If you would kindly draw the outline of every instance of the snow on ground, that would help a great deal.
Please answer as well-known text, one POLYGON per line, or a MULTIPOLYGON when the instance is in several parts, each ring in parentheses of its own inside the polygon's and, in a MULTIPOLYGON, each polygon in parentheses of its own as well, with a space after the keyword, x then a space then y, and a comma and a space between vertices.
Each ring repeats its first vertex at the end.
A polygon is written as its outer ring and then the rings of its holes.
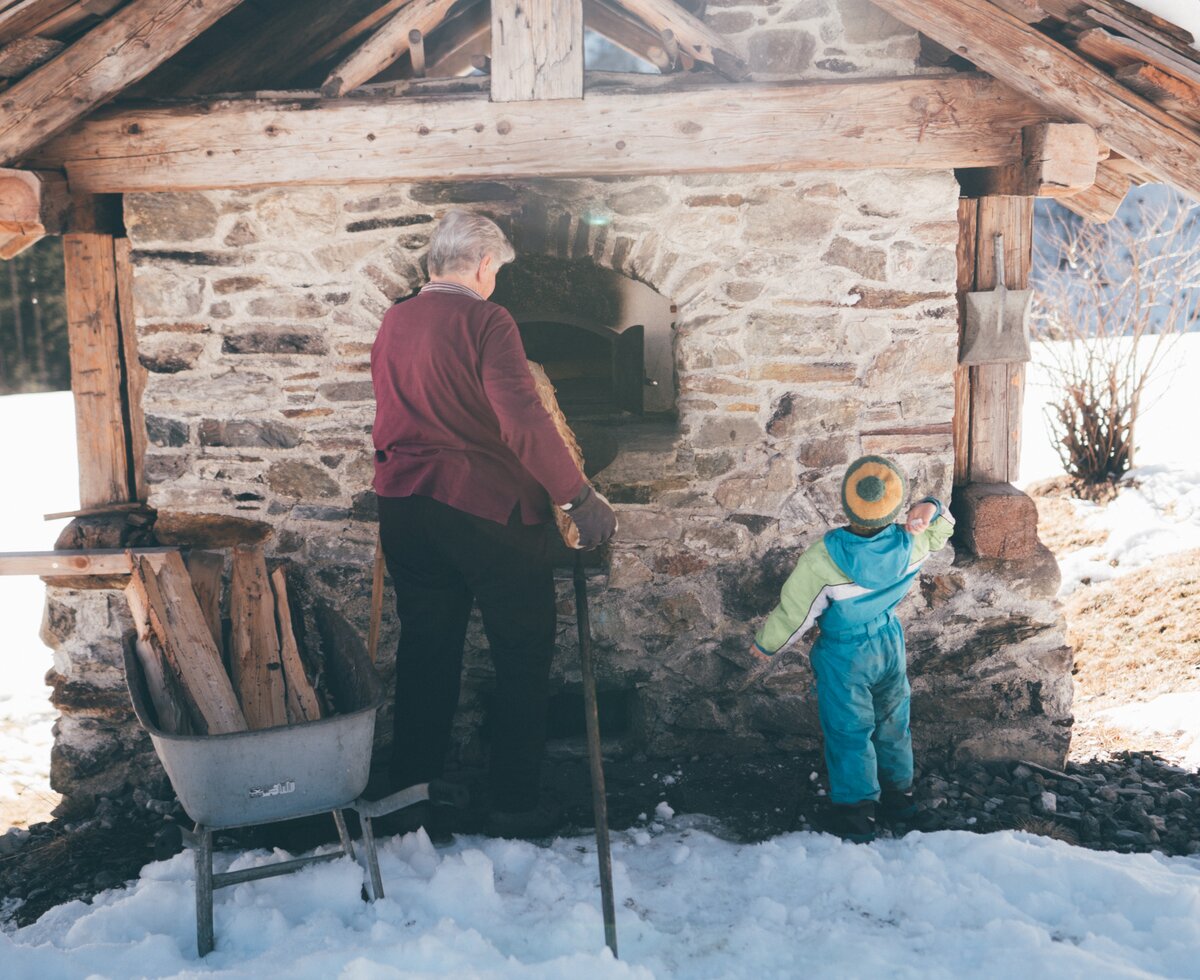
MULTIPOLYGON (((855 846, 812 833, 789 834, 752 846, 719 839, 686 818, 677 818, 643 845, 627 832, 613 840, 620 962, 604 950, 593 841, 583 838, 556 840, 551 846, 465 837, 450 848, 434 849, 422 832, 380 843, 386 898, 372 905, 360 901, 361 870, 347 858, 290 876, 239 885, 216 893, 216 951, 200 963, 195 952, 192 867, 187 854, 145 867, 139 881, 97 897, 91 906, 77 901, 51 910, 36 923, 0 940, 3 974, 13 978, 89 977, 358 978, 667 978, 914 977, 1194 977, 1200 974, 1200 859, 1088 851, 1043 837, 1007 832, 986 836, 951 831, 855 846)), ((236 868, 261 864, 274 856, 259 852, 222 858, 236 868)))
MULTIPOLYGON (((42 679, 52 664, 52 654, 38 638, 46 588, 38 578, 0 576, 0 617, 6 637, 0 673, 0 834, 13 822, 23 826, 29 814, 44 820, 59 798, 49 788, 48 773, 52 725, 56 717, 42 679)), ((44 513, 67 511, 79 507, 73 400, 69 392, 0 396, 0 457, 11 462, 4 481, 0 551, 50 550, 66 521, 44 522, 44 513)))
POLYGON ((1182 764, 1186 767, 1200 770, 1200 691, 1163 694, 1148 702, 1129 704, 1100 712, 1099 716, 1106 724, 1134 733, 1173 736, 1183 753, 1182 764))
MULTIPOLYGON (((1158 556, 1200 548, 1200 425, 1194 424, 1200 407, 1200 332, 1183 335, 1162 371, 1151 378, 1136 433, 1135 468, 1122 480, 1126 486, 1114 501, 1103 507, 1082 500, 1074 503, 1090 527, 1109 531, 1106 543, 1058 558, 1064 581, 1060 595, 1068 595, 1084 580, 1100 582, 1148 565, 1158 556)), ((1023 418, 1021 473, 1023 486, 1063 473, 1063 467, 1052 442, 1044 412, 1053 395, 1039 344, 1035 344, 1034 360, 1029 369, 1023 418)))

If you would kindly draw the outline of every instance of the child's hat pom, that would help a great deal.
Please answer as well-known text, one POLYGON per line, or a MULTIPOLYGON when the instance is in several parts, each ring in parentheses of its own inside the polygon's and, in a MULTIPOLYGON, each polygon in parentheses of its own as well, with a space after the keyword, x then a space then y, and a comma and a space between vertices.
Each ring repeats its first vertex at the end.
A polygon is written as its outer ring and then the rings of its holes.
POLYGON ((903 474, 891 461, 877 455, 868 455, 855 460, 848 468, 842 483, 842 503, 845 513, 854 525, 869 528, 880 528, 892 523, 902 507, 906 494, 906 483, 903 474))

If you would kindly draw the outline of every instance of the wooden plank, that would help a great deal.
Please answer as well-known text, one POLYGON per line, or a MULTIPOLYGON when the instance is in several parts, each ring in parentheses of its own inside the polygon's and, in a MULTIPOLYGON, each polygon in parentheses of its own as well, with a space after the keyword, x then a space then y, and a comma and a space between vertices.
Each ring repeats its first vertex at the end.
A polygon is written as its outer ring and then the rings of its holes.
MULTIPOLYGON (((959 342, 961 348, 966 303, 964 295, 974 287, 975 251, 977 234, 978 200, 973 198, 960 198, 958 208, 958 240, 956 245, 959 342)), ((971 408, 969 367, 956 365, 954 376, 953 440, 955 453, 954 470, 954 485, 966 484, 969 478, 970 448, 970 416, 971 408)))
POLYGON ((1190 64, 1196 64, 1200 59, 1200 52, 1193 47, 1194 40, 1181 40, 1184 36, 1191 38, 1190 32, 1160 20, 1161 24, 1172 30, 1161 30, 1142 23, 1113 9, 1104 9, 1102 2, 1089 6, 1087 16, 1102 26, 1117 30, 1153 51, 1168 51, 1176 57, 1190 64))
POLYGON ((1200 85, 1188 82, 1149 64, 1137 63, 1119 69, 1113 74, 1116 79, 1134 91, 1152 101, 1167 111, 1187 116, 1191 120, 1200 120, 1200 85))
MULTIPOLYGON (((1015 482, 1019 475, 1019 449, 1025 368, 1024 364, 977 365, 970 369, 971 389, 969 483, 996 483, 1015 482)), ((1033 198, 990 196, 980 199, 977 226, 975 274, 975 290, 989 290, 995 287, 995 234, 1003 234, 1006 284, 1010 289, 1027 289, 1032 259, 1033 198)))
POLYGON ((394 15, 332 71, 320 88, 325 98, 336 98, 356 89, 399 59, 408 49, 410 32, 418 29, 424 36, 436 28, 444 19, 456 0, 411 0, 394 15))
POLYGON ((984 0, 875 0, 875 4, 910 26, 930 34, 936 41, 953 49, 1001 81, 1066 115, 1070 121, 1088 122, 1096 128, 1103 142, 1193 198, 1200 198, 1200 136, 1178 120, 1127 88, 1080 56, 984 0))
POLYGON ((368 642, 368 653, 372 663, 376 664, 379 638, 381 629, 384 592, 384 581, 385 561, 382 545, 381 538, 377 536, 373 567, 372 588, 368 642))
POLYGON ((601 175, 879 168, 938 168, 992 166, 1020 159, 1021 127, 1046 120, 1046 113, 1005 86, 980 76, 960 75, 829 83, 813 82, 713 86, 657 77, 590 94, 565 117, 560 106, 538 101, 500 104, 459 96, 279 104, 248 100, 101 113, 47 147, 42 162, 64 166, 76 191, 111 192, 289 184, 601 175))
POLYGON ((158 727, 169 734, 189 734, 192 728, 185 701, 150 623, 148 601, 144 582, 140 576, 133 576, 125 590, 126 596, 136 631, 135 652, 141 666, 144 681, 155 711, 158 727))
POLYGON ((291 610, 288 598, 286 572, 281 566, 271 573, 270 579, 274 595, 280 643, 280 651, 286 690, 286 709, 288 721, 294 724, 321 718, 320 705, 314 689, 306 674, 293 629, 291 610))
POLYGON ((1034 0, 991 0, 1001 9, 1026 23, 1035 24, 1047 19, 1051 16, 1043 6, 1034 0))
POLYGON ((129 500, 126 440, 122 400, 121 343, 117 308, 115 255, 112 236, 93 233, 74 233, 64 236, 65 292, 72 385, 75 407, 81 506, 90 507, 129 500))
POLYGON ((583 79, 584 65, 582 0, 492 0, 491 97, 493 102, 509 102, 536 99, 581 99, 583 95, 583 79))
POLYGON ((408 4, 411 0, 387 0, 347 27, 316 49, 306 60, 309 65, 315 65, 335 55, 350 44, 377 29, 382 23, 408 4))
POLYGON ((59 53, 65 46, 63 42, 41 37, 33 36, 18 38, 0 47, 0 78, 15 79, 21 78, 59 53))
POLYGON ((43 23, 60 12, 74 5, 78 0, 24 0, 0 11, 0 43, 5 43, 23 36, 34 34, 43 23))
POLYGON ((114 240, 114 254, 116 269, 118 309, 121 335, 122 365, 125 382, 123 405, 127 440, 129 483, 134 498, 139 501, 148 500, 148 488, 145 476, 144 460, 148 442, 143 407, 143 400, 148 374, 138 355, 135 307, 133 296, 133 266, 130 239, 122 237, 114 240))
POLYGON ((233 553, 230 592, 230 617, 232 622, 231 673, 250 729, 259 729, 287 724, 284 675, 280 655, 279 640, 275 625, 275 607, 261 548, 235 547, 233 553))
POLYGON ((242 0, 208 0, 202 4, 192 0, 134 0, 69 47, 64 53, 15 84, 4 93, 5 113, 0 119, 0 163, 18 159, 126 88, 185 45, 242 0))
POLYGON ((219 552, 189 551, 184 560, 198 604, 216 647, 220 650, 223 644, 223 633, 221 612, 224 560, 224 556, 219 552))
POLYGON ((217 734, 246 730, 246 722, 220 658, 220 654, 209 633, 181 557, 176 551, 165 556, 161 567, 156 573, 143 558, 137 559, 127 592, 144 605, 146 615, 198 731, 203 734, 217 734))
POLYGON ((50 513, 43 515, 43 520, 51 521, 81 517, 96 516, 147 510, 146 504, 139 501, 129 501, 102 505, 95 507, 83 508, 71 511, 50 513))
POLYGON ((1110 67, 1120 68, 1139 63, 1148 62, 1191 82, 1200 84, 1200 66, 1175 54, 1167 48, 1148 42, 1141 42, 1111 33, 1102 28, 1096 27, 1082 32, 1075 38, 1074 45, 1076 49, 1110 67))
POLYGON ((959 172, 959 180, 964 192, 973 197, 996 195, 1062 197, 1077 193, 1089 187, 1095 182, 1098 162, 1110 152, 1101 146, 1094 130, 1087 124, 1065 123, 1044 123, 1024 128, 1023 134, 1023 158, 1020 164, 1006 167, 959 172))
POLYGON ((144 558, 152 569, 158 570, 167 554, 177 552, 176 548, 163 547, 135 549, 97 549, 85 551, 68 551, 0 552, 0 575, 32 575, 48 578, 88 575, 97 576, 117 576, 131 574, 133 558, 144 558))
POLYGON ((603 0, 591 0, 583 9, 585 27, 602 35, 620 49, 653 65, 664 72, 670 68, 670 62, 663 50, 660 35, 619 9, 615 9, 603 0))
POLYGON ((1085 5, 1091 10, 1107 14, 1121 23, 1130 26, 1140 26, 1142 30, 1151 33, 1163 43, 1170 43, 1183 53, 1196 58, 1193 48, 1195 37, 1186 29, 1126 0, 1091 0, 1085 5))
POLYGON ((661 35, 663 31, 671 30, 684 53, 695 60, 713 66, 719 73, 734 81, 745 79, 749 74, 748 66, 734 53, 732 45, 703 22, 686 11, 672 0, 614 0, 623 8, 661 35))
POLYGON ((1110 164, 1106 162, 1098 167, 1096 182, 1089 188, 1073 196, 1061 198, 1058 202, 1073 212, 1090 221, 1104 223, 1112 219, 1116 214, 1130 187, 1130 178, 1118 164, 1110 164))

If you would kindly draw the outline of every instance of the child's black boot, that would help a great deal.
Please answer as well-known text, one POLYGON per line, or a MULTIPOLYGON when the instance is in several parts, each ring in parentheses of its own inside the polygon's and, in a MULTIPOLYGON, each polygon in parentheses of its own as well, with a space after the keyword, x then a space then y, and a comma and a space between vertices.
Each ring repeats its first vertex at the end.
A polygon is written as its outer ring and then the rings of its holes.
POLYGON ((887 823, 911 821, 918 811, 918 806, 915 800, 913 791, 911 787, 905 790, 895 789, 883 789, 880 802, 880 815, 883 821, 887 823))
POLYGON ((833 804, 817 818, 817 826, 821 830, 855 843, 869 843, 875 839, 876 819, 875 815, 876 805, 872 799, 853 804, 833 804))

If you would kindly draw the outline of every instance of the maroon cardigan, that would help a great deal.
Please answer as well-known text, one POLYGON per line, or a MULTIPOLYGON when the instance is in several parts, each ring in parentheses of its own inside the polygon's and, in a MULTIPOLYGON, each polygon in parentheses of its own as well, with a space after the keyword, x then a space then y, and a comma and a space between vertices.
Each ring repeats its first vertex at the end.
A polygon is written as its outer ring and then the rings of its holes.
POLYGON ((375 450, 375 492, 382 497, 426 496, 484 519, 505 523, 519 503, 524 524, 542 523, 550 518, 547 494, 557 505, 570 501, 583 489, 583 477, 538 398, 516 323, 505 309, 466 292, 428 289, 392 307, 385 315, 372 349, 371 366, 377 411, 372 431, 375 450))

